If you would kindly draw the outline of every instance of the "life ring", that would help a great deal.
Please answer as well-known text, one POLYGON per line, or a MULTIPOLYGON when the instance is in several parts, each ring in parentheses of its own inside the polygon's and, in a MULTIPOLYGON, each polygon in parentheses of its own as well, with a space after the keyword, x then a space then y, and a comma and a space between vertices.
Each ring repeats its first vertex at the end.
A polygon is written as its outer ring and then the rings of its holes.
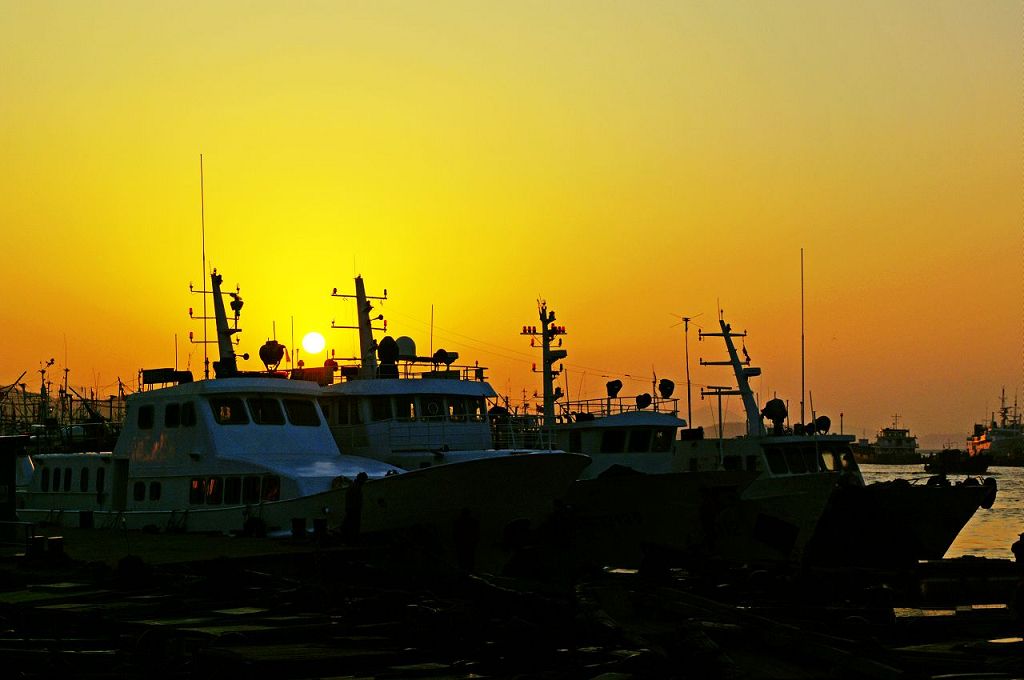
POLYGON ((427 409, 428 415, 432 416, 436 416, 440 414, 440 409, 439 404, 435 401, 430 401, 427 405, 427 409))

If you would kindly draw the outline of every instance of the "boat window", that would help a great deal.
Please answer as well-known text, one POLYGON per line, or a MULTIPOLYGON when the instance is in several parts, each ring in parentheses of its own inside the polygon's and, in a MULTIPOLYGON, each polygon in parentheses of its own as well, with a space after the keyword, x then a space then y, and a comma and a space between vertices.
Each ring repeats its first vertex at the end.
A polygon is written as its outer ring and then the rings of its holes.
POLYGON ((583 452, 582 445, 582 436, 580 430, 570 430, 569 447, 569 452, 581 453, 583 452))
POLYGON ((140 406, 138 411, 137 424, 140 429, 152 429, 154 422, 154 407, 151 405, 140 406))
POLYGON ((243 481, 243 502, 246 504, 257 504, 260 500, 260 478, 257 476, 246 476, 243 481))
POLYGON ((141 481, 136 481, 133 486, 133 499, 136 501, 143 501, 145 498, 145 483, 141 481))
POLYGON ((798 449, 789 448, 785 452, 786 461, 791 472, 799 474, 807 472, 807 468, 803 457, 801 453, 798 449))
POLYGON ((98 468, 96 475, 96 493, 103 493, 105 488, 105 468, 98 468))
POLYGON ((765 454, 770 471, 774 474, 785 474, 789 472, 786 461, 781 449, 777 447, 766 447, 765 454))
POLYGON ((308 399, 284 399, 284 406, 287 413, 289 422, 293 425, 318 427, 321 423, 317 410, 315 402, 308 399))
POLYGON ((466 407, 465 400, 460 397, 449 397, 449 418, 455 422, 462 422, 466 420, 466 407))
POLYGON ((415 399, 411 396, 399 396, 395 398, 396 418, 402 421, 413 421, 416 419, 415 406, 415 399))
POLYGON ((182 404, 181 409, 181 414, 180 418, 182 426, 191 427, 196 425, 196 414, 194 402, 189 401, 182 404))
POLYGON ((79 486, 82 493, 88 491, 89 481, 89 467, 83 467, 80 472, 80 482, 79 486))
POLYGON ((60 491, 61 475, 61 468, 55 468, 53 472, 53 478, 52 491, 60 491))
POLYGON ((242 502, 247 505, 251 505, 255 503, 259 503, 259 477, 252 475, 242 478, 242 502))
POLYGON ((63 485, 63 489, 66 493, 71 490, 73 473, 72 468, 69 467, 64 470, 63 485))
POLYGON ((826 450, 821 453, 824 467, 822 469, 830 471, 837 471, 841 469, 841 464, 839 456, 833 452, 826 450))
POLYGON ((254 397, 247 400, 252 419, 254 423, 264 425, 283 425, 285 421, 281 406, 277 399, 266 397, 254 397))
POLYGON ((228 505, 238 505, 241 498, 241 490, 242 482, 241 477, 234 476, 225 478, 224 493, 224 503, 228 505))
POLYGON ((486 418, 486 404, 483 398, 471 398, 467 399, 468 411, 468 416, 471 421, 476 422, 483 422, 486 418))
POLYGON ((332 413, 332 408, 336 407, 336 400, 332 399, 318 399, 318 403, 323 413, 328 425, 333 425, 338 424, 338 418, 336 413, 332 413))
POLYGON ((391 402, 391 398, 387 396, 376 396, 370 398, 371 414, 371 420, 376 421, 388 420, 392 418, 391 402))
POLYGON ((362 421, 359 410, 359 402, 354 398, 344 396, 331 399, 330 402, 334 410, 330 417, 332 424, 344 425, 355 424, 360 424, 362 421))
POLYGON ((49 468, 43 467, 41 474, 40 486, 41 490, 45 491, 49 491, 50 477, 50 472, 49 468))
POLYGON ((210 399, 210 403, 214 418, 217 423, 223 425, 243 425, 249 422, 248 417, 246 413, 241 399, 237 397, 215 397, 210 399))
POLYGON ((851 452, 848 450, 841 454, 842 471, 847 472, 858 472, 859 468, 854 457, 851 452))
POLYGON ((276 501, 280 499, 280 478, 275 475, 267 475, 263 477, 262 492, 262 501, 276 501))
POLYGON ((157 481, 151 481, 149 488, 149 496, 151 501, 159 501, 161 497, 161 483, 157 481))
POLYGON ((439 420, 443 419, 445 413, 443 399, 441 396, 429 395, 427 396, 422 396, 420 400, 422 407, 422 411, 421 416, 425 416, 428 420, 439 420))
POLYGON ((168 428, 175 428, 179 426, 181 421, 181 408, 180 404, 168 404, 165 406, 164 417, 164 426, 168 428))
POLYGON ((847 472, 860 472, 860 467, 857 463, 857 459, 853 458, 853 453, 849 447, 844 447, 842 451, 836 452, 836 454, 843 462, 843 470, 847 472))
POLYGON ((603 432, 600 453, 620 453, 624 450, 626 438, 626 430, 608 429, 603 432))
POLYGON ((204 480, 197 478, 192 478, 190 483, 189 500, 190 504, 195 505, 203 504, 205 487, 204 480))
POLYGON ((208 505, 221 505, 223 496, 223 481, 221 477, 212 477, 206 480, 205 503, 208 505))
POLYGON ((673 428, 659 428, 653 432, 653 439, 651 447, 651 451, 656 452, 666 452, 671 450, 675 432, 673 428))
POLYGON ((723 457, 723 468, 730 471, 741 470, 742 468, 742 457, 737 455, 727 455, 723 457))
POLYGON ((818 472, 822 467, 818 454, 814 446, 805 448, 802 452, 803 458, 808 472, 818 472))
POLYGON ((628 451, 632 453, 644 452, 648 452, 650 445, 650 431, 646 429, 634 429, 629 434, 629 446, 628 451))

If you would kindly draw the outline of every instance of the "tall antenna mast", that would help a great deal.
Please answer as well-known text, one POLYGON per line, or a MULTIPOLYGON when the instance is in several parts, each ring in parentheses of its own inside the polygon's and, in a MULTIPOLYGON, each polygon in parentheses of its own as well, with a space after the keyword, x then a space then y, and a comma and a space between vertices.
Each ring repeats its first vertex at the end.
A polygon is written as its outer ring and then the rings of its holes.
POLYGON ((804 268, 803 247, 800 250, 800 269, 801 291, 801 387, 800 420, 801 424, 805 422, 805 346, 804 323, 804 268))
MULTIPOLYGON (((203 159, 203 155, 200 153, 201 193, 201 217, 202 239, 202 276, 200 280, 205 282, 206 272, 205 239, 205 211, 204 188, 203 159)), ((204 371, 204 379, 209 379, 209 362, 207 346, 208 342, 207 329, 208 325, 207 320, 207 297, 204 293, 203 298, 203 313, 204 321, 203 325, 204 371)))
POLYGON ((688 351, 688 329, 689 323, 696 317, 689 317, 685 316, 681 318, 684 325, 684 353, 687 388, 687 426, 693 428, 692 413, 692 392, 689 360, 688 351))
MULTIPOLYGON (((563 395, 556 395, 554 384, 554 379, 562 372, 562 368, 555 369, 552 364, 563 359, 567 356, 567 351, 563 349, 552 349, 552 340, 557 336, 566 335, 566 327, 554 325, 555 313, 547 310, 546 301, 538 299, 538 309, 540 326, 523 326, 521 335, 531 335, 531 346, 534 346, 534 338, 539 335, 541 339, 542 358, 543 400, 543 424, 546 429, 555 424, 555 401, 563 395)), ((557 344, 561 346, 561 337, 557 344)), ((537 372, 535 364, 533 371, 537 372)))

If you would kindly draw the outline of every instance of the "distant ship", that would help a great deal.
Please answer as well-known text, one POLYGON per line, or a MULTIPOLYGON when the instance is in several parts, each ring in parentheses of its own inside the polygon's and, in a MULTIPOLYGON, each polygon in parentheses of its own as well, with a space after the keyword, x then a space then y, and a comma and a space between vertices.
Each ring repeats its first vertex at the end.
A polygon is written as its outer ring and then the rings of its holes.
POLYGON ((1016 399, 1012 407, 1007 405, 1004 387, 1001 394, 1000 407, 998 413, 998 423, 994 412, 988 424, 975 424, 973 435, 967 438, 967 451, 970 456, 991 455, 991 465, 1004 465, 1019 466, 1024 465, 1024 426, 1016 399))
POLYGON ((944 474, 966 474, 971 475, 984 474, 992 463, 991 455, 986 453, 971 454, 962 450, 945 448, 924 459, 924 470, 931 473, 944 474))
POLYGON ((870 444, 864 439, 859 440, 852 448, 856 459, 858 463, 877 464, 912 464, 921 462, 921 455, 917 452, 918 446, 917 438, 910 433, 909 429, 899 427, 899 415, 894 415, 892 427, 886 427, 881 429, 876 436, 875 442, 870 444))

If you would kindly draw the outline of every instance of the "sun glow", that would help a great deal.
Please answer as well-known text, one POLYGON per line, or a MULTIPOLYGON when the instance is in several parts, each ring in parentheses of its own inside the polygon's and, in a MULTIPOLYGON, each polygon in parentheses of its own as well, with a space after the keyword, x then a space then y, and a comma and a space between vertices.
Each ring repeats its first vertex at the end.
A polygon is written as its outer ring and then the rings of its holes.
POLYGON ((323 351, 325 347, 325 339, 322 334, 314 331, 306 334, 302 340, 302 346, 305 351, 310 354, 317 354, 323 351))

